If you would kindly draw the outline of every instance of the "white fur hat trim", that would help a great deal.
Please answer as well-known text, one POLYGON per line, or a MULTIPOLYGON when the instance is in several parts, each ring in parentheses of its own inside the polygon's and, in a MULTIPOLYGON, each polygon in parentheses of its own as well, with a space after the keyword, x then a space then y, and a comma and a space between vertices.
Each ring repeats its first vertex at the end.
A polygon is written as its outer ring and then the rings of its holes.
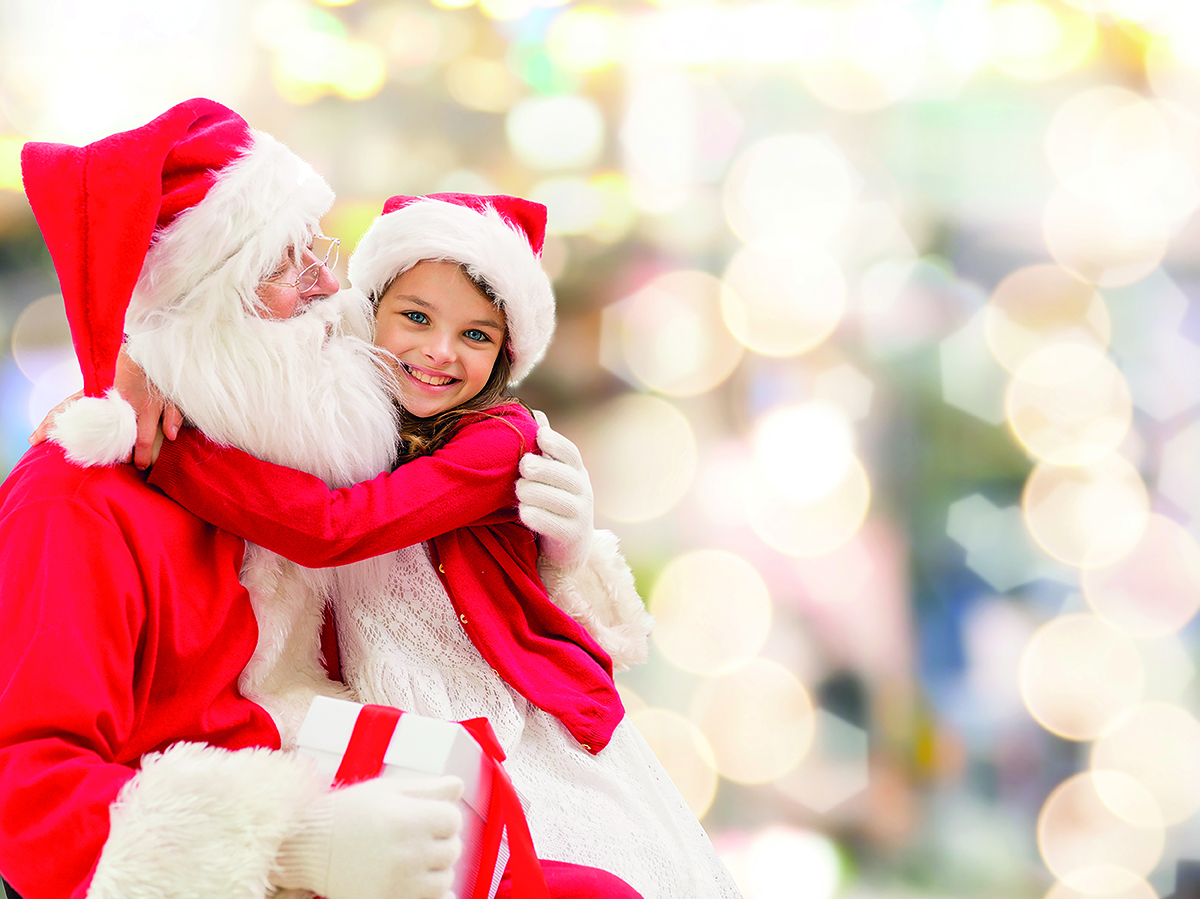
POLYGON ((360 241, 349 263, 349 277, 353 286, 374 297, 398 276, 421 261, 449 260, 465 265, 471 274, 480 277, 492 288, 505 311, 512 362, 511 385, 520 382, 542 358, 554 332, 555 306, 552 285, 523 232, 509 224, 491 207, 482 213, 467 207, 435 199, 423 198, 377 218, 360 241))

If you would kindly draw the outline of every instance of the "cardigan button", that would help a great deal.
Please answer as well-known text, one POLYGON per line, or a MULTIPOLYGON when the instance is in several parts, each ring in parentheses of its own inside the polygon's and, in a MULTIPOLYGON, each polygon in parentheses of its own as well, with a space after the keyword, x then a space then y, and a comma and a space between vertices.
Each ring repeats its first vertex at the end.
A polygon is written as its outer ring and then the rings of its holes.
POLYGON ((460 614, 460 620, 464 623, 468 622, 467 621, 467 616, 464 614, 460 614))
POLYGON ((591 747, 590 746, 590 745, 586 743, 582 743, 581 745, 584 750, 590 752, 591 747))
POLYGON ((445 573, 444 566, 441 564, 438 565, 438 570, 439 572, 444 574, 445 573))

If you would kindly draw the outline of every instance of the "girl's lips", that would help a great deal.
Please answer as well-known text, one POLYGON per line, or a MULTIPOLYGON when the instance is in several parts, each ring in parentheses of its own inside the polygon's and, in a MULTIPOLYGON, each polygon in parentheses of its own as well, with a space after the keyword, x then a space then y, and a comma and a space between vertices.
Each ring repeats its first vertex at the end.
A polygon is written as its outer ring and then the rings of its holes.
POLYGON ((438 375, 421 370, 401 361, 401 365, 408 375, 415 380, 424 385, 432 387, 440 387, 447 386, 460 380, 453 377, 442 375, 438 375))

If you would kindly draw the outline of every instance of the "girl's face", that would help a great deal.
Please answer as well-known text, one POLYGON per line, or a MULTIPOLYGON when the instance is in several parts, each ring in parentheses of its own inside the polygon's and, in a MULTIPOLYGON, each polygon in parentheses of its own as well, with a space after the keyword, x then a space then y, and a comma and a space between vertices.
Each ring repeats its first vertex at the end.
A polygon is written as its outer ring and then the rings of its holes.
POLYGON ((376 344, 396 356, 396 372, 401 385, 402 404, 409 413, 420 418, 430 417, 465 403, 478 394, 487 383, 506 336, 505 316, 482 294, 455 263, 443 261, 422 261, 395 279, 381 297, 376 312, 376 344))

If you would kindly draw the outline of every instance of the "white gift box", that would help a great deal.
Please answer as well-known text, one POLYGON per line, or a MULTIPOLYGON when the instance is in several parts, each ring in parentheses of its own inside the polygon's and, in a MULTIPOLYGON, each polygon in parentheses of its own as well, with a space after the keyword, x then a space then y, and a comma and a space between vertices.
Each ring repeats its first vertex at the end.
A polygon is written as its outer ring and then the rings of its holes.
MULTIPOLYGON (((488 813, 492 787, 492 768, 483 750, 471 734, 459 723, 404 712, 401 716, 384 754, 384 767, 379 776, 395 779, 411 780, 448 775, 459 777, 464 785, 460 806, 464 820, 460 834, 463 850, 455 870, 454 893, 462 899, 472 896, 481 859, 483 833, 488 813)), ((363 705, 345 700, 316 696, 297 734, 298 750, 315 759, 319 770, 333 783, 363 705)), ((506 845, 501 845, 488 896, 493 895, 507 860, 506 845)))

